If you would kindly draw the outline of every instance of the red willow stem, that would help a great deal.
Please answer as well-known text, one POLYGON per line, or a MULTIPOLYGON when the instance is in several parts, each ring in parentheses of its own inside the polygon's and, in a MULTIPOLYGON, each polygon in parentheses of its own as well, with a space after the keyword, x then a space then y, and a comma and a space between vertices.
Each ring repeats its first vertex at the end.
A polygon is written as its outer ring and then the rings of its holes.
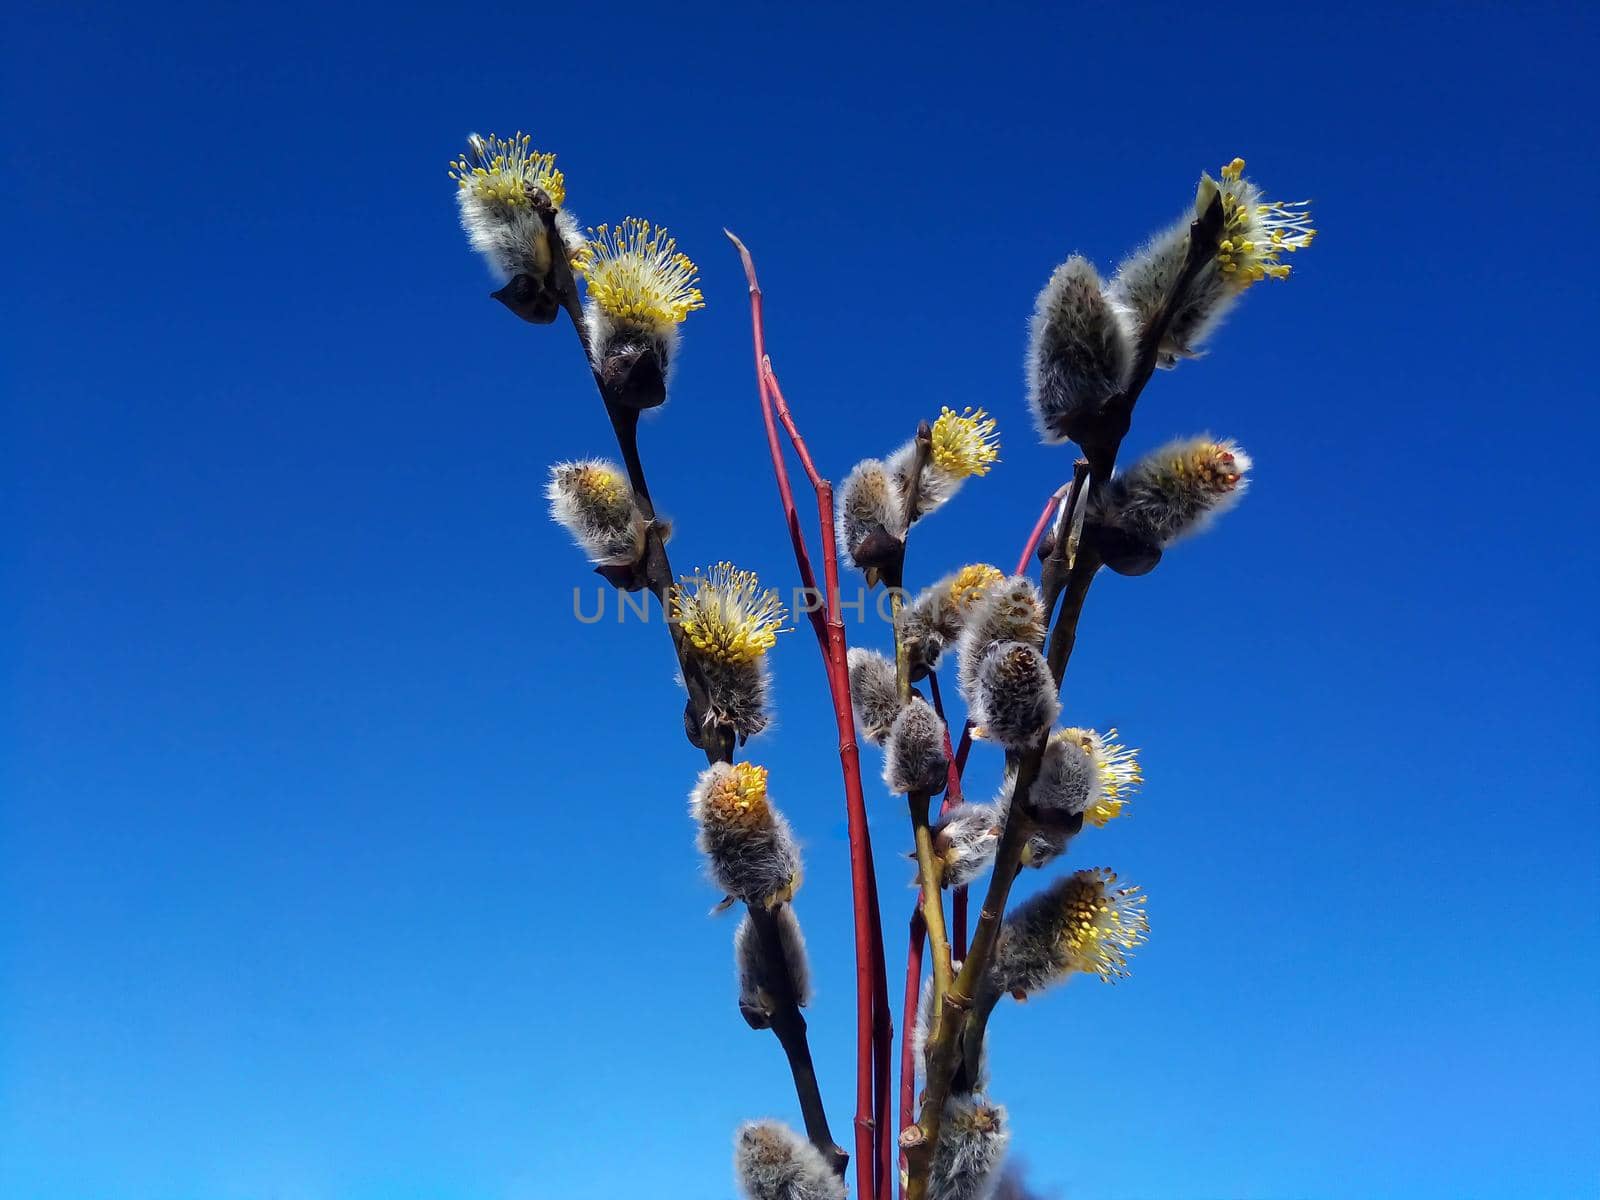
POLYGON ((808 591, 808 613, 821 651, 837 728, 848 821, 856 959, 857 1040, 857 1077, 855 1127, 857 1194, 862 1200, 884 1198, 892 1144, 889 1127, 889 1061, 891 1040, 882 931, 850 694, 846 645, 841 611, 831 483, 818 473, 782 393, 764 345, 763 298, 751 254, 736 236, 725 230, 741 257, 750 290, 755 362, 759 395, 774 473, 802 584, 808 591), (777 434, 775 417, 783 426, 815 492, 823 554, 825 618, 809 602, 819 594, 777 434))

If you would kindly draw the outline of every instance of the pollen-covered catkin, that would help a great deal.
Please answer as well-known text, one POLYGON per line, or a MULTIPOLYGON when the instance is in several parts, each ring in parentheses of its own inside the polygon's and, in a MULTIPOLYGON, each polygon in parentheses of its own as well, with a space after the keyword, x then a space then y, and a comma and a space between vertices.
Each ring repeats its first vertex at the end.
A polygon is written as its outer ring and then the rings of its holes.
POLYGON ((792 898, 799 885, 801 867, 798 849, 788 822, 768 799, 766 769, 749 763, 714 763, 701 774, 690 797, 690 811, 698 825, 697 846, 706 857, 709 876, 727 894, 746 903, 770 907, 792 898))
POLYGON ((1019 998, 1034 994, 1076 972, 1092 973, 1108 983, 1127 976, 1127 955, 1147 938, 1148 922, 1144 910, 1145 898, 1138 888, 1120 885, 1115 874, 1104 868, 1092 868, 1064 878, 1019 905, 1006 918, 997 941, 986 984, 992 995, 1005 991, 1019 998))
MULTIPOLYGON (((534 203, 534 193, 542 192, 556 208, 555 226, 568 254, 577 252, 583 243, 576 221, 562 206, 566 197, 564 175, 555 166, 555 155, 532 150, 530 136, 519 132, 511 138, 472 134, 468 140, 468 152, 450 163, 450 176, 456 183, 461 222, 471 245, 503 280, 525 274, 537 289, 547 285, 552 264, 552 250, 543 218, 534 203)), ((545 321, 554 318, 556 307, 551 296, 545 321)))
POLYGON ((881 460, 869 458, 856 463, 840 488, 836 519, 836 533, 840 554, 875 580, 875 573, 899 556, 906 528, 902 496, 885 464, 881 460))
POLYGON ((1046 631, 1046 615, 1039 591, 1029 578, 1018 575, 992 583, 971 606, 960 636, 957 661, 959 685, 970 706, 973 702, 979 665, 989 649, 999 642, 1017 642, 1036 647, 1043 647, 1046 631))
MULTIPOLYGON (((738 977, 740 1009, 748 1015, 757 1015, 769 1018, 774 1010, 775 979, 781 979, 782 975, 775 976, 765 954, 762 940, 751 917, 746 913, 741 919, 735 932, 735 957, 738 977)), ((790 989, 798 1005, 805 1007, 810 999, 809 965, 804 937, 792 905, 781 905, 772 912, 785 958, 781 968, 787 975, 790 989)))
POLYGON ((709 710, 704 716, 709 723, 733 728, 741 742, 761 732, 771 723, 768 705, 770 681, 765 657, 784 628, 787 613, 774 589, 763 589, 754 573, 735 569, 730 563, 722 562, 682 580, 669 595, 672 617, 684 634, 685 648, 705 680, 709 710))
POLYGON ((913 696, 896 717, 886 743, 883 778, 890 791, 898 793, 937 793, 946 786, 949 761, 945 746, 946 726, 930 705, 918 696, 913 696))
POLYGON ((1236 442, 1200 437, 1175 440, 1142 457, 1124 472, 1114 477, 1093 499, 1088 523, 1116 530, 1163 549, 1183 537, 1202 531, 1217 517, 1236 505, 1246 491, 1252 460, 1236 442))
POLYGON ((1017 642, 1006 642, 992 645, 979 664, 970 717, 983 736, 1011 750, 1021 750, 1035 743, 1054 721, 1059 711, 1057 689, 1049 667, 1042 654, 1032 646, 1017 642))
POLYGON ((993 862, 1004 823, 1004 811, 995 805, 968 802, 956 806, 945 814, 935 833, 934 850, 942 866, 942 885, 948 888, 964 886, 980 875, 993 862))
POLYGON ((746 1200, 846 1200, 846 1186, 819 1151, 801 1135, 774 1119, 748 1122, 741 1126, 735 1137, 734 1168, 736 1180, 746 1200))
POLYGON ((984 1200, 998 1180, 1000 1167, 1010 1140, 1006 1110, 978 1093, 953 1097, 947 1102, 941 1124, 939 1140, 929 1177, 928 1200, 984 1200))
POLYGON ((633 408, 651 408, 663 402, 678 342, 678 328, 690 313, 704 307, 696 267, 664 228, 631 216, 614 226, 602 225, 589 231, 588 239, 573 264, 586 282, 585 323, 591 358, 609 396, 633 408))
POLYGON ((606 460, 592 459, 553 465, 546 490, 552 517, 565 528, 592 563, 602 566, 627 566, 637 562, 644 550, 646 523, 635 502, 628 479, 618 466, 606 460))
POLYGON ((982 409, 965 408, 960 414, 946 406, 931 427, 929 452, 914 490, 911 485, 911 471, 918 454, 917 439, 912 439, 895 452, 886 463, 892 487, 902 498, 914 496, 915 502, 905 516, 908 525, 940 508, 956 493, 968 477, 986 475, 999 455, 998 423, 982 409))
POLYGON ((1281 259, 1309 245, 1316 234, 1306 203, 1265 201, 1258 185, 1243 177, 1244 160, 1236 158, 1223 167, 1217 180, 1203 173, 1193 210, 1122 263, 1109 291, 1116 301, 1129 310, 1141 335, 1156 320, 1182 273, 1189 250, 1190 225, 1220 196, 1223 224, 1216 249, 1175 306, 1158 350, 1157 365, 1170 369, 1181 359, 1194 357, 1246 289, 1263 279, 1287 279, 1291 267, 1281 259))
POLYGON ((852 647, 848 652, 847 660, 850 680, 852 707, 860 733, 870 743, 880 746, 888 735, 900 708, 895 664, 882 654, 862 647, 852 647))
POLYGON ((1133 354, 1132 318, 1126 309, 1108 299, 1094 266, 1076 255, 1057 268, 1038 296, 1031 326, 1026 368, 1029 405, 1042 439, 1052 444, 1081 434, 1080 422, 1098 414, 1108 400, 1126 387, 1133 354))

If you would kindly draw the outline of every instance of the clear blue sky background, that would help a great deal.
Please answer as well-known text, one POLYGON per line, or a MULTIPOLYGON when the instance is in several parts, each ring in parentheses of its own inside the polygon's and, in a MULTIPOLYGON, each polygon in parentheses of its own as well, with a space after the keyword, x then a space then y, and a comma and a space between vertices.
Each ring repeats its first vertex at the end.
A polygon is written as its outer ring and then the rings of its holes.
MULTIPOLYGON (((1077 250, 1108 266, 1187 203, 1197 174, 1240 153, 1275 195, 1313 198, 1322 235, 1288 282, 1253 292, 1208 359, 1154 381, 1130 445, 1208 429, 1240 437, 1260 464, 1247 504, 1146 579, 1101 581, 1068 682, 1069 715, 1144 746, 1149 785, 1134 817, 1080 842, 1079 864, 1107 863, 1148 888, 1154 936, 1124 986, 1080 982, 996 1021, 994 1073, 1035 1184, 1064 1198, 1583 1197, 1599 1190, 1595 570, 1595 21, 1576 6, 998 8, 978 16, 810 7, 801 15, 475 5, 459 11, 290 5, 25 6, 8 16, 3 594, 5 692, 0 859, 0 1194, 10 1200, 471 1200, 730 1197, 730 1131, 748 1115, 797 1116, 779 1053, 734 1012, 725 921, 710 920, 682 799, 697 769, 659 630, 573 622, 571 587, 591 581, 539 499, 549 461, 607 450, 610 436, 566 330, 530 330, 484 297, 491 283, 457 230, 445 164, 469 130, 530 129, 563 159, 575 211, 592 223, 638 212, 668 223, 702 265, 708 307, 689 322, 676 397, 645 435, 680 567, 724 557, 793 583, 755 409, 743 284, 721 226, 749 240, 769 291, 772 348, 826 471, 891 447, 942 404, 987 404, 1006 429, 1005 463, 917 534, 914 573, 981 556, 1007 561, 1071 456, 1033 444, 1019 397, 1025 314, 1052 265, 1077 250)), ((781 728, 757 747, 809 848, 802 907, 818 965, 813 1035, 837 1133, 850 1125, 851 1009, 843 820, 819 663, 804 631, 776 650, 781 728)), ((892 944, 909 905, 903 812, 871 783, 892 944)))

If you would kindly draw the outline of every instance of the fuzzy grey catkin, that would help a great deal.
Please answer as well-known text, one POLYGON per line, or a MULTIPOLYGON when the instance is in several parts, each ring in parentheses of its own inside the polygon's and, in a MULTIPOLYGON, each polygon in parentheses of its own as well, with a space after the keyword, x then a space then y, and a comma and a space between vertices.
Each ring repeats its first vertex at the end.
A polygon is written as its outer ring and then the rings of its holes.
POLYGON ((939 1140, 930 1172, 928 1194, 929 1200, 986 1200, 1000 1176, 1000 1167, 1010 1141, 1006 1110, 978 1093, 953 1097, 947 1102, 941 1124, 939 1140))
POLYGON ((508 139, 472 134, 468 140, 469 154, 452 163, 452 176, 458 181, 457 198, 462 226, 473 249, 481 253, 490 267, 502 280, 525 274, 542 285, 549 281, 553 253, 542 216, 526 198, 530 190, 539 186, 556 205, 555 228, 569 257, 583 246, 584 240, 573 214, 559 205, 564 196, 560 173, 554 170, 554 158, 532 150, 524 134, 508 139), (484 168, 486 173, 478 176, 476 168, 484 168))
POLYGON ((711 658, 698 659, 706 685, 708 708, 707 718, 711 723, 733 727, 741 744, 762 732, 770 725, 770 673, 765 657, 747 661, 728 661, 711 658))
POLYGON ((748 1122, 741 1126, 735 1137, 734 1166, 735 1178, 746 1200, 846 1200, 846 1187, 843 1180, 834 1173, 821 1153, 804 1137, 774 1119, 748 1122))
POLYGON ((1145 940, 1149 929, 1140 888, 1121 885, 1113 871, 1093 867, 1060 879, 1019 905, 1005 917, 983 987, 990 998, 1005 992, 1020 998, 1039 992, 1077 972, 1092 974, 1109 983, 1126 976, 1128 954, 1145 940))
POLYGON ((1076 255, 1057 268, 1038 296, 1031 324, 1026 370, 1029 406, 1043 441, 1054 444, 1077 434, 1079 421, 1098 414, 1108 400, 1126 387, 1133 354, 1132 318, 1127 310, 1109 300, 1094 266, 1076 255))
POLYGON ((788 823, 767 796, 765 769, 748 763, 714 763, 700 775, 690 797, 690 811, 698 826, 697 846, 705 857, 709 876, 728 895, 751 904, 770 906, 791 899, 799 884, 801 866, 798 848, 788 823))
POLYGON ((1046 633, 1046 615, 1039 591, 1030 579, 1020 575, 1006 578, 989 587, 968 613, 959 641, 957 659, 958 683, 970 706, 973 702, 979 665, 990 648, 1000 642, 1015 642, 1042 648, 1046 633))
POLYGON ((853 712, 861 734, 870 744, 881 745, 888 735, 900 708, 895 664, 879 652, 852 646, 847 655, 853 712))
POLYGON ((944 815, 935 833, 934 846, 943 868, 942 885, 949 888, 965 886, 990 867, 996 853, 1005 818, 1004 810, 997 805, 968 802, 956 806, 944 815))
MULTIPOLYGON (((746 913, 738 924, 734 940, 740 1007, 747 1015, 759 1014, 769 1019, 774 1009, 774 974, 765 954, 762 941, 750 916, 746 913)), ((791 991, 797 1004, 804 1008, 810 1001, 809 964, 804 936, 792 906, 780 905, 773 913, 784 955, 783 969, 787 974, 791 991)))
MULTIPOLYGON (((1161 233, 1122 263, 1108 290, 1114 302, 1129 312, 1140 335, 1150 327, 1182 273, 1188 251, 1190 225, 1195 217, 1191 212, 1161 233)), ((1182 359, 1197 357, 1202 346, 1228 314, 1240 294, 1213 262, 1207 263, 1179 301, 1158 349, 1157 364, 1170 370, 1182 359)))
POLYGON ((618 466, 602 458, 560 463, 550 468, 546 492, 552 517, 565 528, 592 564, 603 566, 627 566, 639 561, 645 547, 646 523, 635 502, 627 477, 618 466))
POLYGON ((978 667, 970 716, 985 738, 1012 750, 1024 749, 1042 737, 1059 713, 1059 702, 1054 679, 1042 654, 1032 646, 1017 641, 991 645, 978 667))
POLYGON ((886 743, 883 778, 890 791, 898 793, 938 793, 946 787, 949 759, 945 746, 946 726, 928 703, 915 695, 896 717, 886 743))
POLYGON ((886 563, 906 533, 902 500, 889 471, 881 460, 869 458, 856 463, 839 491, 836 521, 836 533, 840 554, 863 572, 872 572, 886 563))
POLYGON ((1223 513, 1234 507, 1246 492, 1252 460, 1236 442, 1204 436, 1174 440, 1137 460, 1129 469, 1114 477, 1093 500, 1088 522, 1116 529, 1163 549, 1182 538, 1201 531, 1223 513))
POLYGON ((919 678, 937 666, 945 648, 957 641, 971 613, 994 586, 1006 578, 998 569, 984 563, 974 563, 948 574, 923 590, 901 610, 897 625, 898 636, 905 647, 914 678, 919 678))
POLYGON ((886 462, 890 485, 901 501, 905 524, 910 525, 940 508, 954 496, 964 481, 963 477, 940 468, 930 455, 925 463, 914 493, 916 502, 913 510, 905 511, 905 497, 911 496, 911 472, 917 453, 917 440, 912 439, 895 451, 886 462))

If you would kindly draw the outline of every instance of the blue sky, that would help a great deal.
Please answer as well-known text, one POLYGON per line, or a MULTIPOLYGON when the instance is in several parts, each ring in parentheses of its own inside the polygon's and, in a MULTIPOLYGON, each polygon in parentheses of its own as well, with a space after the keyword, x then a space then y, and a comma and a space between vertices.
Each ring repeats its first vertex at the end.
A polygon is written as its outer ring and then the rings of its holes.
MULTIPOLYGON (((546 464, 608 449, 610 436, 567 332, 528 329, 484 297, 491 283, 457 231, 445 165, 469 130, 529 129, 563 161, 575 210, 590 223, 637 213, 667 223, 702 265, 708 306, 689 321, 674 400, 644 435, 681 568, 728 557, 785 587, 793 582, 755 409, 743 285, 722 225, 749 241, 769 292, 770 344, 826 472, 891 447, 942 404, 986 404, 1004 428, 1004 463, 916 533, 912 581, 977 556, 1007 562, 1070 454, 1033 444, 1019 394, 1025 314, 1052 265, 1076 250, 1107 266, 1183 208, 1198 173, 1240 154, 1274 195, 1313 199, 1322 236, 1286 284, 1258 287, 1204 359, 1154 381, 1129 448, 1208 429, 1240 438, 1259 463, 1247 503, 1147 578, 1098 584, 1067 685, 1068 715, 1143 746, 1148 784, 1135 813, 1075 850, 1148 888, 1153 939, 1115 990, 1082 980, 995 1021, 995 1095, 1012 1108, 1016 1152, 1045 1196, 1101 1198, 1582 1197, 1600 1188, 1594 454, 1595 21, 1577 6, 1141 7, 758 11, 287 6, 20 6, 6 22, 9 270, 0 550, 5 714, 0 770, 0 1195, 26 1200, 505 1200, 730 1197, 730 1132, 746 1116, 797 1117, 777 1047, 738 1021, 727 958, 732 922, 710 920, 683 804, 698 758, 680 741, 673 673, 659 630, 573 623, 570 588, 593 579, 541 509, 546 464)), ((821 669, 803 630, 775 651, 780 727, 755 748, 808 847, 805 919, 819 976, 811 1029, 836 1133, 849 1128, 852 1027, 844 831, 821 669)), ((893 946, 909 909, 903 809, 878 791, 866 757, 893 946)))

